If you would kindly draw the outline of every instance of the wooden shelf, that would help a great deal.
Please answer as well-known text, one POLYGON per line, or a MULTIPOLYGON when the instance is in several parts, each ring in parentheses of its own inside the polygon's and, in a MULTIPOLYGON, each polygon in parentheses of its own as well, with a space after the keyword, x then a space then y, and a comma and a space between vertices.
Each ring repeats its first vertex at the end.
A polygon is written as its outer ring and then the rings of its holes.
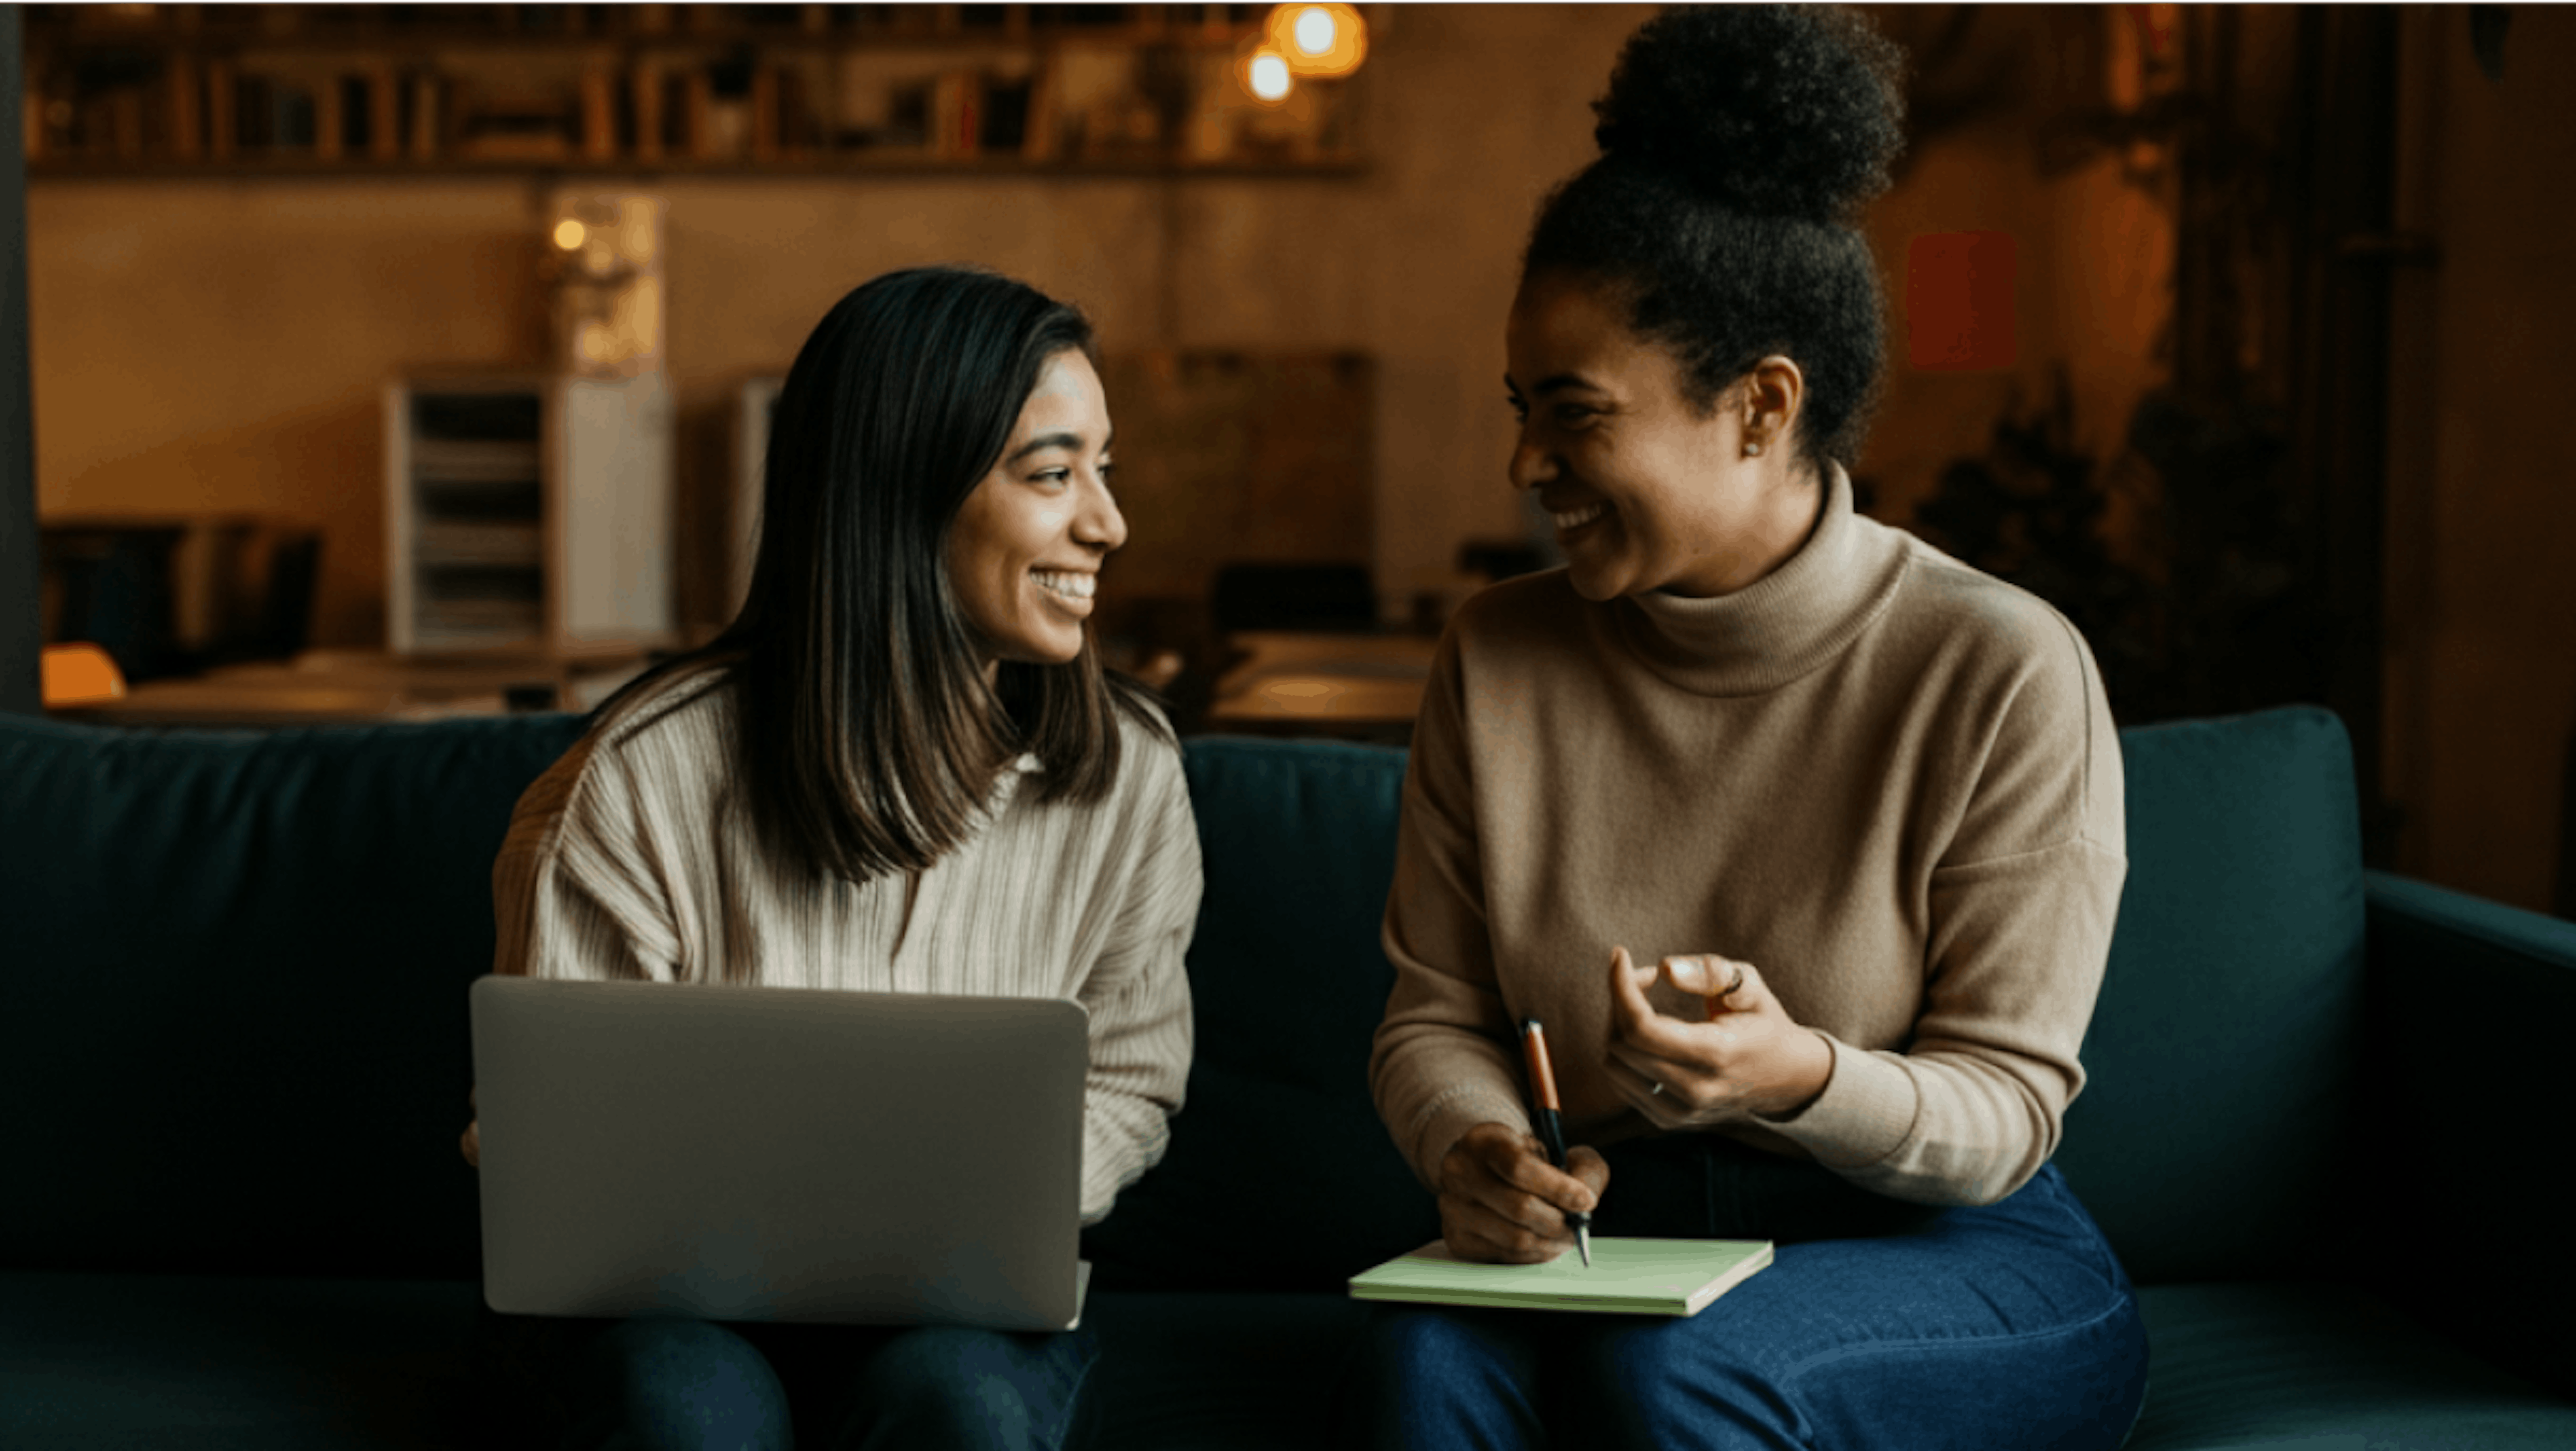
POLYGON ((316 160, 309 157, 233 158, 220 162, 136 161, 42 158, 26 164, 30 181, 209 180, 252 178, 307 178, 317 180, 486 177, 613 178, 621 182, 668 177, 777 177, 866 176, 896 178, 988 178, 1006 176, 1075 180, 1129 177, 1294 178, 1340 179, 1366 174, 1370 163, 1357 157, 1277 162, 1148 160, 1031 161, 1012 157, 937 158, 873 157, 862 153, 767 160, 663 158, 653 161, 526 160, 443 158, 424 161, 316 160))
POLYGON ((1069 36, 1127 41, 1195 34, 1240 36, 1258 29, 1270 5, 1150 4, 902 4, 898 5, 674 4, 513 5, 439 4, 177 4, 109 7, 84 4, 37 4, 24 7, 29 40, 73 41, 104 46, 173 37, 230 44, 311 45, 496 37, 513 42, 680 41, 753 37, 812 37, 884 42, 921 42, 1069 36))
POLYGON ((1305 81, 1283 106, 1258 106, 1238 91, 1235 52, 1257 33, 1268 6, 915 7, 851 6, 183 6, 30 8, 26 30, 26 160, 34 179, 451 175, 959 175, 1345 176, 1363 169, 1357 79, 1305 81), (574 21, 541 30, 522 23, 531 14, 574 21), (1106 17, 1107 24, 1054 23, 1049 17, 1106 17), (390 22, 411 13, 436 19, 418 27, 390 22), (1002 24, 965 24, 988 11, 1002 24))

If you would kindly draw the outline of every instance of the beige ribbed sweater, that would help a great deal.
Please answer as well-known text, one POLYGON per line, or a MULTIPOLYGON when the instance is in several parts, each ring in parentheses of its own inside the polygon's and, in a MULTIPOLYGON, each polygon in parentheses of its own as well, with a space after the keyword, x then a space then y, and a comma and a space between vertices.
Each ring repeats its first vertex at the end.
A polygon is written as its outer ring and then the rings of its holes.
POLYGON ((922 874, 907 926, 904 873, 860 884, 808 874, 765 849, 732 782, 734 694, 713 676, 699 675, 584 738, 522 796, 496 866, 497 972, 559 978, 734 982, 861 991, 1073 998, 1090 1011, 1081 1206, 1086 1224, 1107 1214, 1116 1193, 1160 1159, 1167 1142, 1166 1117, 1181 1105, 1193 1039, 1184 957, 1202 892, 1198 841, 1177 750, 1128 720, 1116 789, 1098 805, 1039 804, 1021 782, 1041 766, 1025 755, 997 783, 984 824, 968 842, 922 874))
POLYGON ((2067 620, 2036 598, 1852 511, 1848 481, 1836 472, 1817 528, 1797 554, 1754 586, 1715 600, 1651 595, 1590 604, 1557 571, 1502 583, 1468 602, 1441 645, 1414 737, 1384 943, 1398 974, 1372 1058, 1372 1089, 1389 1130, 1427 1185, 1456 1138, 1481 1120, 1527 1125, 1511 1025, 1528 1016, 1545 1021, 1571 1138, 1600 1145, 1653 1130, 1618 1098, 1605 1073, 1612 945, 1649 964, 1670 953, 1714 952, 1755 963, 1793 1018, 1830 1038, 1833 1070, 1823 1094, 1794 1118, 1722 1131, 1822 1163, 1862 1187, 1924 1203, 1990 1203, 2021 1185, 2055 1149, 2062 1111, 2084 1082, 2076 1053, 2097 996, 2126 865, 2120 749, 2089 651, 2067 620))

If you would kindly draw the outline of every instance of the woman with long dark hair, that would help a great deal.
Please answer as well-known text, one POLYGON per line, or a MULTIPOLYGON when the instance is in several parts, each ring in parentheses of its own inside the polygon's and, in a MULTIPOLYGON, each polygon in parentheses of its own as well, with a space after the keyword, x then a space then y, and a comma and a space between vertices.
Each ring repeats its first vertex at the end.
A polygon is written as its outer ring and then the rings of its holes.
POLYGON ((1598 107, 1601 156, 1542 204, 1506 328, 1507 388, 1520 425, 1509 473, 1553 517, 1566 568, 1497 585, 1467 603, 1443 640, 1415 734, 1384 940, 1397 975, 1372 1058, 1373 1091, 1388 1128, 1439 1203, 1447 1246, 1464 1259, 1529 1263, 1573 1251, 1567 1213, 1590 1212, 1598 1235, 1776 1240, 1777 1260, 1686 1320, 1376 1306, 1347 1401, 1365 1438, 1386 1446, 2114 1448, 2142 1403, 2146 1343, 2133 1292, 2106 1243, 2051 1164, 2126 873, 2121 758, 2094 664, 2080 635, 2049 605, 1854 512, 1849 477, 1883 359, 1875 267, 1852 213, 1885 185, 1900 138, 1896 51, 1847 12, 1768 5, 1669 12, 1633 36, 1598 107), (1529 1133, 1513 1029, 1543 1021, 1573 1150, 1561 1172, 1529 1133))
MULTIPOLYGON (((1160 1156, 1186 1080, 1192 1030, 1183 961, 1201 891, 1200 860, 1175 738, 1141 687, 1103 670, 1087 627, 1100 567, 1127 531, 1109 487, 1111 424, 1082 314, 1020 283, 981 271, 933 267, 883 275, 847 295, 818 325, 793 364, 774 413, 755 573, 739 619, 706 647, 658 666, 602 706, 581 741, 522 798, 495 873, 499 973, 1076 999, 1090 1012, 1081 1205, 1086 1224, 1160 1156)), ((568 1446, 744 1447, 818 1445, 979 1447, 1060 1445, 1095 1346, 1087 1332, 1027 1336, 939 1326, 893 1331, 638 1319, 561 1336, 540 1377, 568 1446)))

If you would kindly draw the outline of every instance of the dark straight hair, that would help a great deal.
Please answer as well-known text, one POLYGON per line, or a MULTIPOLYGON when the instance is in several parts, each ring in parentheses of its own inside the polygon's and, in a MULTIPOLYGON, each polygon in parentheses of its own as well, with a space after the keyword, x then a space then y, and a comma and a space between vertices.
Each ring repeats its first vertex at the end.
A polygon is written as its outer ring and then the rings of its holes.
POLYGON ((1022 750, 1040 758, 1039 801, 1097 802, 1113 787, 1121 758, 1121 713, 1169 740, 1172 733, 1143 686, 1103 668, 1087 626, 1077 658, 1061 666, 1002 661, 991 685, 947 574, 946 545, 955 517, 1002 451, 1047 362, 1065 350, 1093 354, 1092 328, 1079 310, 1017 281, 975 268, 933 267, 887 273, 852 291, 827 313, 800 350, 776 402, 766 459, 760 538, 746 600, 734 622, 705 646, 655 667, 600 708, 602 727, 679 695, 652 688, 684 674, 721 668, 737 692, 736 766, 755 828, 791 859, 854 882, 927 867, 971 836, 1003 766, 1022 750))

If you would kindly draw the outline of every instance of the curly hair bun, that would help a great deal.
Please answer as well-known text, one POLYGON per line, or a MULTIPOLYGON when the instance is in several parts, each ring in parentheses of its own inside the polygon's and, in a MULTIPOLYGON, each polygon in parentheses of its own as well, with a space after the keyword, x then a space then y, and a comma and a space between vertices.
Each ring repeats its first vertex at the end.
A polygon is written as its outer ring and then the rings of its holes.
POLYGON ((1623 49, 1604 97, 1595 104, 1597 142, 1606 156, 1644 161, 1670 172, 1730 211, 1825 221, 1841 219, 1889 186, 1889 166, 1902 147, 1901 51, 1851 11, 1789 4, 1679 8, 1640 27, 1623 49))

